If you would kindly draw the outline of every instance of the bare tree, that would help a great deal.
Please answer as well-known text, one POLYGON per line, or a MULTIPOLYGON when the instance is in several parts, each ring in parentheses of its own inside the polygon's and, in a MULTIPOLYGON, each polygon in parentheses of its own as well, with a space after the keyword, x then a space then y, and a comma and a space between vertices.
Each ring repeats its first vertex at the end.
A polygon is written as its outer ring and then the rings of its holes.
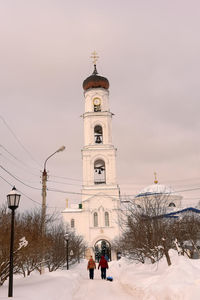
MULTIPOLYGON (((46 220, 46 229, 45 234, 42 234, 41 225, 41 210, 34 210, 21 214, 17 213, 15 219, 15 232, 14 255, 14 274, 20 273, 26 276, 35 270, 41 272, 41 263, 45 257, 45 264, 51 272, 63 267, 66 263, 66 247, 64 239, 64 235, 65 233, 63 224, 58 222, 58 216, 54 213, 51 215, 46 215, 45 222, 46 220), (43 245, 45 245, 45 250, 43 253, 43 245)), ((4 206, 0 208, 0 285, 2 285, 9 276, 9 261, 10 235, 8 234, 10 231, 10 219, 11 221, 10 213, 6 212, 8 207, 4 206)), ((69 252, 74 253, 68 257, 71 264, 80 260, 85 250, 86 245, 82 237, 77 235, 73 232, 70 232, 69 247, 69 252)))
MULTIPOLYGON (((0 287, 5 281, 9 275, 9 265, 10 261, 9 261, 10 239, 10 219, 11 221, 10 213, 7 212, 7 207, 3 205, 0 209, 0 287)), ((19 257, 19 253, 23 251, 22 247, 27 245, 27 243, 21 243, 22 239, 22 235, 21 237, 19 233, 16 229, 14 245, 14 255, 13 264, 14 266, 13 273, 18 273, 20 269, 19 264, 20 260, 19 257)), ((18 222, 19 216, 20 215, 16 215, 16 223, 18 222)))
POLYGON ((149 196, 143 197, 142 201, 139 205, 134 202, 130 202, 125 214, 120 219, 122 220, 121 223, 123 229, 122 234, 117 244, 115 243, 116 247, 120 247, 122 253, 129 256, 131 258, 139 261, 143 263, 148 259, 153 263, 159 260, 165 254, 168 263, 170 266, 171 262, 168 253, 171 246, 172 240, 172 236, 168 234, 171 230, 170 228, 171 224, 163 218, 158 217, 166 212, 166 204, 168 200, 168 195, 162 195, 158 194, 150 197, 149 196))

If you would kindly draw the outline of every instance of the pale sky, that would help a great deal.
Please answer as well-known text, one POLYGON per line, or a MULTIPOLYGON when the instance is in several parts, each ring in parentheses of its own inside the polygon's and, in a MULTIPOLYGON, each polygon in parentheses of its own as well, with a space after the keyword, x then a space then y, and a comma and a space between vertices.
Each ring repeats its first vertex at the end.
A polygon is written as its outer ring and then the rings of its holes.
MULTIPOLYGON (((97 69, 100 75, 107 77, 110 83, 110 109, 115 115, 113 119, 113 143, 117 148, 117 176, 122 195, 134 195, 147 186, 153 183, 155 170, 157 172, 159 183, 169 185, 176 191, 200 188, 200 120, 199 81, 200 59, 200 6, 199 1, 170 0, 166 1, 158 0, 104 0, 100 1, 34 0, 0 0, 0 124, 0 164, 4 169, 0 168, 0 204, 6 202, 6 196, 12 187, 8 184, 15 185, 23 193, 20 204, 21 210, 33 207, 39 207, 41 203, 41 173, 45 159, 64 144, 67 149, 48 160, 49 181, 47 187, 66 192, 48 192, 47 199, 48 207, 61 209, 65 207, 65 199, 68 198, 70 203, 81 201, 81 195, 68 192, 81 193, 82 171, 81 149, 83 145, 83 120, 79 117, 84 111, 83 80, 94 72, 90 56, 95 49, 100 57, 97 63, 97 69)), ((200 189, 193 191, 180 192, 191 206, 200 199, 200 189)))

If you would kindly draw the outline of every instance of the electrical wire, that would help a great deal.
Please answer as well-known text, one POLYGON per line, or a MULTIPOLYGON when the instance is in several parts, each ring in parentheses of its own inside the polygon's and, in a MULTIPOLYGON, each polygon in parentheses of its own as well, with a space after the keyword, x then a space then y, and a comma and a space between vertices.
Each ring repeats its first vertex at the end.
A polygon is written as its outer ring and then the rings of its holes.
POLYGON ((13 154, 4 146, 1 144, 0 143, 0 147, 4 149, 4 151, 5 151, 17 161, 27 168, 30 169, 31 168, 35 170, 37 169, 32 167, 31 167, 27 164, 18 158, 13 154))
POLYGON ((12 187, 14 186, 10 183, 4 178, 0 175, 0 178, 3 180, 12 187))
MULTIPOLYGON (((115 195, 108 195, 102 194, 104 195, 99 195, 99 193, 94 194, 90 194, 79 192, 66 191, 62 190, 55 189, 49 188, 46 189, 51 192, 56 192, 68 194, 71 194, 84 196, 97 197, 101 196, 115 199, 120 199, 115 195)), ((121 199, 121 196, 120 197, 121 199)))
POLYGON ((33 156, 25 147, 14 132, 2 116, 0 114, 0 118, 3 122, 6 127, 10 132, 14 138, 15 138, 18 143, 22 148, 29 156, 39 167, 41 167, 39 163, 37 162, 33 156))
POLYGON ((0 164, 0 168, 3 170, 12 177, 22 184, 30 188, 37 190, 41 190, 41 188, 37 188, 29 185, 25 183, 10 172, 1 165, 0 164))
MULTIPOLYGON (((28 196, 20 190, 18 189, 17 189, 21 194, 33 202, 41 206, 43 205, 40 203, 28 196)), ((15 186, 9 182, 4 178, 0 175, 0 178, 3 180, 12 187, 15 186)))
POLYGON ((62 182, 52 180, 48 180, 48 182, 57 183, 66 185, 79 186, 80 188, 81 184, 77 184, 62 182))
POLYGON ((80 179, 76 179, 68 177, 59 176, 53 175, 49 175, 49 177, 54 177, 58 178, 65 179, 69 180, 82 182, 82 180, 80 179))
MULTIPOLYGON (((99 194, 90 194, 79 192, 68 191, 56 189, 51 188, 47 188, 48 191, 52 192, 56 192, 70 194, 77 195, 88 196, 92 197, 93 196, 99 196, 99 194)), ((28 187, 33 189, 40 190, 41 192, 41 188, 34 187, 27 184, 18 178, 1 165, 0 164, 0 168, 3 170, 13 178, 17 180, 19 182, 28 187)), ((171 194, 185 192, 200 190, 200 187, 198 187, 194 188, 185 189, 173 191, 172 190, 171 194)), ((128 194, 124 195, 120 195, 120 198, 134 197, 137 195, 135 194, 131 194, 127 195, 128 194)), ((104 195, 104 197, 110 197, 117 198, 116 195, 104 195)))
MULTIPOLYGON (((12 164, 12 167, 14 165, 19 168, 19 165, 13 160, 4 155, 5 154, 0 153, 0 156, 7 160, 8 162, 12 164)), ((36 176, 34 177, 38 177, 38 173, 37 175, 31 172, 30 172, 28 167, 25 168, 25 166, 21 165, 20 168, 24 168, 23 171, 30 174, 31 175, 36 176)))

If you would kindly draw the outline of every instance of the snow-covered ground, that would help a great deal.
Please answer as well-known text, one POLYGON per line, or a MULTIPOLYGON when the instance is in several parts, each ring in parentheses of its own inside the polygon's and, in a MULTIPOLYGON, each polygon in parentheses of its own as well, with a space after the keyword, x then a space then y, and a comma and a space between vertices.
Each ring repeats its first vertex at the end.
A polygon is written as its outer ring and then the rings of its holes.
MULTIPOLYGON (((87 263, 86 259, 68 271, 64 270, 50 273, 46 272, 43 276, 36 273, 26 278, 18 277, 14 277, 14 295, 13 299, 20 300, 42 300, 46 299, 51 300, 79 300, 83 299, 92 300, 100 300, 105 299, 112 300, 128 300, 132 299, 137 300, 200 300, 200 260, 190 260, 185 257, 177 255, 177 252, 171 250, 170 255, 172 262, 172 266, 168 267, 164 258, 159 264, 153 265, 146 265, 131 263, 123 259, 116 262, 110 262, 107 274, 114 278, 113 282, 101 280, 100 275, 100 270, 96 270, 94 280, 88 280, 88 272, 86 269, 87 263)), ((7 299, 7 292, 8 288, 6 284, 0 288, 0 300, 7 299)))

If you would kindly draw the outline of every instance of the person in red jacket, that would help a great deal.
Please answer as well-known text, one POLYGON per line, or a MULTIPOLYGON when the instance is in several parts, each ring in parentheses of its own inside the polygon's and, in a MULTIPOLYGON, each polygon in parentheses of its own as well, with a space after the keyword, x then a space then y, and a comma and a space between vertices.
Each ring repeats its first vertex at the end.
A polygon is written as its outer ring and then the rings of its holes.
POLYGON ((101 267, 101 277, 102 279, 106 279, 106 269, 110 268, 108 266, 108 265, 107 261, 104 256, 101 256, 101 258, 99 262, 98 269, 101 267))
POLYGON ((94 277, 94 269, 96 269, 96 264, 91 255, 90 258, 88 262, 87 268, 89 271, 89 275, 90 279, 93 279, 94 277))

